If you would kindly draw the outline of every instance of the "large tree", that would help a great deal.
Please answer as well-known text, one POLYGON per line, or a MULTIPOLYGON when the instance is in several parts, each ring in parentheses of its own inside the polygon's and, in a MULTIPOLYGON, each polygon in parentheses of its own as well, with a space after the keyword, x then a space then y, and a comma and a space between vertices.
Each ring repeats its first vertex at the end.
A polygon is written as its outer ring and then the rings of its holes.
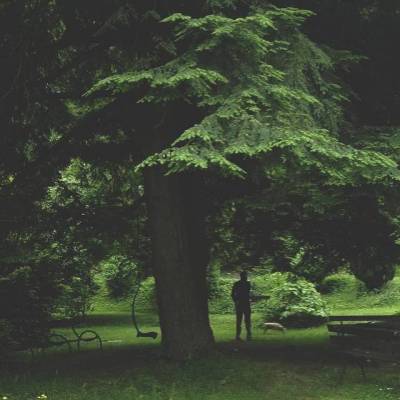
MULTIPOLYGON (((332 74, 336 59, 316 46, 299 32, 299 27, 309 13, 304 11, 256 6, 244 9, 225 9, 215 14, 200 16, 194 11, 189 14, 153 15, 158 30, 162 30, 162 36, 153 36, 166 52, 147 53, 146 58, 138 54, 135 62, 123 71, 100 80, 85 95, 93 100, 91 111, 82 118, 82 126, 91 128, 94 133, 113 134, 117 127, 136 138, 140 154, 137 169, 143 170, 152 231, 154 264, 163 340, 168 353, 175 357, 184 358, 209 347, 213 337, 209 328, 205 279, 208 251, 204 233, 204 222, 207 211, 204 180, 211 171, 240 178, 245 177, 246 159, 267 157, 272 165, 284 163, 286 157, 297 159, 296 166, 321 175, 323 184, 340 185, 397 176, 395 163, 377 154, 355 150, 338 142, 334 136, 340 128, 341 115, 340 104, 344 97, 332 74), (93 126, 92 119, 103 124, 93 126)), ((336 57, 350 58, 346 52, 336 57)))
MULTIPOLYGON (((358 150, 338 141, 342 120, 342 104, 346 99, 335 76, 336 65, 354 59, 349 53, 323 50, 301 33, 301 26, 310 13, 291 8, 278 9, 257 1, 212 0, 197 2, 173 1, 133 1, 125 0, 86 2, 85 1, 25 1, 25 7, 19 9, 20 2, 9 1, 2 11, 2 16, 14 16, 22 25, 27 18, 32 26, 47 21, 36 30, 44 34, 22 36, 21 43, 31 43, 21 53, 48 54, 34 67, 27 67, 31 74, 17 74, 5 96, 11 100, 7 116, 13 116, 4 136, 13 142, 15 129, 22 127, 32 133, 22 139, 19 153, 0 166, 0 172, 6 179, 3 189, 8 198, 29 200, 23 189, 28 176, 40 188, 45 189, 55 174, 73 158, 78 157, 92 163, 127 163, 143 175, 153 243, 153 268, 156 280, 163 343, 168 356, 178 359, 189 358, 210 348, 214 341, 208 318, 206 276, 209 248, 205 233, 205 220, 210 208, 206 182, 213 176, 229 180, 230 188, 241 185, 254 163, 261 163, 267 179, 273 180, 282 173, 281 165, 294 164, 294 169, 318 177, 319 185, 332 187, 372 182, 396 182, 399 178, 397 164, 389 158, 373 151, 358 150), (32 106, 43 100, 49 105, 38 114, 28 113, 32 106), (10 93, 17 94, 28 90, 30 102, 26 105, 20 97, 10 98, 10 93), (56 118, 46 118, 45 113, 59 111, 56 118)), ((8 55, 12 48, 20 48, 12 24, 2 42, 2 50, 8 55)), ((35 199, 44 191, 35 190, 35 199)))

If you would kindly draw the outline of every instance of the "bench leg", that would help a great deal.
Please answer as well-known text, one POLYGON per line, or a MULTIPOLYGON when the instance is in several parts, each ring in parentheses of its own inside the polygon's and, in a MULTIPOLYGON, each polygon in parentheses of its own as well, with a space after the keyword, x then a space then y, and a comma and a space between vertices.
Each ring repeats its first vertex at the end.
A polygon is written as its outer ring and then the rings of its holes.
POLYGON ((78 351, 80 350, 81 346, 81 342, 90 342, 96 340, 98 340, 100 350, 103 351, 103 343, 101 338, 98 333, 92 330, 86 330, 84 331, 78 335, 77 344, 78 351), (89 333, 93 335, 91 338, 84 338, 84 335, 89 333))

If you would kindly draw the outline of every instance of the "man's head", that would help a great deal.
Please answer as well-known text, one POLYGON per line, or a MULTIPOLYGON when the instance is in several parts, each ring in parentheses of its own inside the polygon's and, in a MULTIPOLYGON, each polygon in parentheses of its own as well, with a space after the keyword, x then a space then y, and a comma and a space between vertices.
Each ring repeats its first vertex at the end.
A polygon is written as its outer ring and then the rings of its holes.
POLYGON ((240 274, 240 279, 243 281, 247 281, 247 276, 248 276, 246 271, 242 271, 240 274))

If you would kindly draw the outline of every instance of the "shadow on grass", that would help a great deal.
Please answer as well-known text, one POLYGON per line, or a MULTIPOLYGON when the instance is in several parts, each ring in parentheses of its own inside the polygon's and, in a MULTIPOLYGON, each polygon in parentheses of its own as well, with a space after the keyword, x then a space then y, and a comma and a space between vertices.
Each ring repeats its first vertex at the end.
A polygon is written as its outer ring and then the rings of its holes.
POLYGON ((109 347, 106 342, 103 352, 93 347, 88 347, 83 350, 70 352, 66 349, 57 348, 48 350, 44 354, 38 351, 33 359, 27 352, 15 355, 4 364, 0 370, 0 375, 4 376, 7 375, 11 376, 20 374, 27 375, 70 376, 88 376, 111 372, 117 374, 127 369, 140 368, 150 366, 161 359, 161 349, 158 344, 120 345, 117 347, 109 347))
MULTIPOLYGON (((104 374, 111 374, 116 375, 131 370, 151 369, 161 363, 167 362, 163 356, 161 347, 159 343, 149 343, 147 338, 143 343, 121 344, 113 346, 105 342, 104 350, 100 351, 93 346, 85 348, 79 352, 75 350, 71 354, 65 349, 51 349, 43 354, 38 354, 32 362, 28 354, 20 355, 11 361, 2 372, 8 375, 23 374, 48 376, 81 377, 100 376, 104 374)), ((259 340, 254 342, 247 343, 227 342, 217 343, 213 351, 198 361, 240 362, 273 363, 286 363, 298 367, 305 366, 318 369, 323 366, 337 366, 341 359, 325 344, 302 344, 298 345, 279 343, 270 343, 266 341, 259 340)), ((185 366, 191 363, 174 363, 168 362, 168 364, 185 366)))
MULTIPOLYGON (((80 399, 90 400, 129 399, 137 398, 160 400, 168 398, 194 400, 210 398, 217 400, 227 399, 238 400, 268 399, 285 400, 289 399, 314 400, 326 399, 335 400, 382 399, 393 400, 398 398, 388 392, 386 397, 381 397, 383 388, 399 389, 397 371, 368 371, 368 381, 364 380, 357 368, 351 368, 342 385, 338 386, 341 365, 341 361, 329 345, 326 327, 298 330, 290 330, 285 334, 264 335, 256 329, 254 341, 240 343, 230 340, 234 317, 216 317, 213 324, 217 339, 214 351, 204 357, 184 363, 167 362, 163 357, 159 340, 137 339, 128 314, 90 314, 85 326, 99 331, 105 340, 103 352, 97 349, 95 344, 89 343, 79 353, 76 349, 70 354, 66 348, 49 349, 45 354, 39 354, 32 363, 28 353, 17 355, 6 368, 0 371, 0 392, 15 394, 11 398, 25 400, 36 397, 38 393, 47 393, 49 397, 63 400, 80 399), (108 339, 122 338, 119 343, 108 339)), ((150 315, 139 315, 145 331, 150 326, 157 326, 157 317, 150 315)))
MULTIPOLYGON (((19 354, 10 360, 4 372, 8 374, 14 374, 18 372, 40 374, 60 374, 64 376, 85 375, 120 372, 139 368, 146 368, 164 361, 159 339, 154 342, 150 339, 138 339, 128 313, 103 313, 89 315, 86 320, 79 328, 90 328, 98 331, 104 342, 104 350, 100 351, 95 343, 84 344, 82 349, 79 353, 75 348, 71 353, 64 347, 48 349, 44 354, 39 353, 32 362, 29 353, 19 354)), ((256 331, 255 341, 249 342, 239 342, 227 339, 232 325, 224 317, 225 324, 218 324, 216 320, 217 343, 213 351, 204 358, 208 360, 224 360, 235 363, 235 360, 243 362, 281 362, 300 367, 304 365, 313 368, 318 368, 322 365, 338 365, 340 358, 334 350, 329 346, 327 332, 325 327, 303 330, 293 330, 284 335, 280 334, 263 335, 256 331)), ((158 325, 158 319, 156 315, 139 313, 137 317, 144 331, 158 325)))

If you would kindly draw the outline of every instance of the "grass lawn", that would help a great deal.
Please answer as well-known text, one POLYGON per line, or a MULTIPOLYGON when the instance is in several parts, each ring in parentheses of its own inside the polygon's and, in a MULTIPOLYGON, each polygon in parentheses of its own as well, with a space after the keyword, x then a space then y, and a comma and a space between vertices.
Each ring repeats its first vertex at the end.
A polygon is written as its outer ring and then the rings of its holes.
MULTIPOLYGON (((372 368, 367 371, 367 380, 363 379, 358 369, 350 367, 342 383, 339 378, 341 364, 328 345, 326 327, 298 330, 290 330, 285 334, 278 332, 265 334, 255 329, 254 342, 238 344, 232 341, 234 322, 233 316, 212 316, 212 323, 217 341, 216 351, 203 359, 179 364, 168 362, 161 358, 159 340, 137 339, 128 314, 115 312, 107 314, 92 314, 87 325, 98 331, 105 341, 103 354, 92 344, 87 344, 81 352, 68 353, 66 348, 48 350, 45 355, 39 355, 32 364, 28 354, 21 354, 0 371, 0 398, 30 400, 44 394, 50 399, 58 400, 71 399, 105 400, 140 399, 187 400, 194 399, 287 400, 291 399, 302 400, 369 400, 400 399, 400 369, 396 367, 372 368)), ((157 328, 157 321, 152 315, 140 315, 140 321, 146 330, 157 328)))

